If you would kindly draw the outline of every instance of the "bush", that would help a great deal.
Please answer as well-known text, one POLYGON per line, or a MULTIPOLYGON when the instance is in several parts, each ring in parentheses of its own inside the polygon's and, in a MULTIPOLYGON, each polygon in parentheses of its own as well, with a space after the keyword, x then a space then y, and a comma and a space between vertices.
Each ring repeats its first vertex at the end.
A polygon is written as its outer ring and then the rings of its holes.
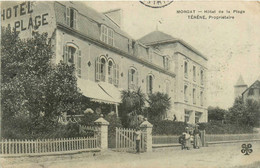
POLYGON ((232 124, 219 122, 215 121, 216 122, 200 123, 199 124, 199 129, 202 130, 206 130, 206 134, 241 134, 252 133, 253 131, 253 127, 242 125, 232 124))
POLYGON ((153 129, 152 134, 155 135, 178 135, 182 134, 185 130, 185 126, 186 127, 189 125, 183 122, 179 122, 167 120, 162 120, 164 121, 160 121, 156 122, 155 120, 152 124, 153 124, 153 129))

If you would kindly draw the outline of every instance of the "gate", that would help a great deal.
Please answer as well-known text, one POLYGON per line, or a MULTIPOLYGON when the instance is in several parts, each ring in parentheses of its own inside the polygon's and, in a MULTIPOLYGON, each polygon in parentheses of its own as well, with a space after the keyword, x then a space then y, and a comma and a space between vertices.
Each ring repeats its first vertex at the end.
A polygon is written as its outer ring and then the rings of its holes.
MULTIPOLYGON (((132 152, 136 151, 136 146, 135 133, 134 135, 135 130, 134 129, 122 128, 117 128, 116 126, 116 139, 115 137, 116 143, 116 151, 123 151, 132 152)), ((140 148, 140 152, 144 152, 146 147, 146 132, 142 131, 141 132, 140 148)))

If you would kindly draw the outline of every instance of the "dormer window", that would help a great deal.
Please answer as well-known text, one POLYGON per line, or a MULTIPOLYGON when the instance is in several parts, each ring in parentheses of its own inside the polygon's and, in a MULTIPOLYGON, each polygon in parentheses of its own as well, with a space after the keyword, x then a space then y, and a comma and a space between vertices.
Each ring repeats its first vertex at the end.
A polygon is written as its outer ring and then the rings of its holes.
POLYGON ((66 11, 66 24, 71 28, 72 28, 76 29, 77 25, 77 11, 75 9, 71 8, 67 8, 66 11))
POLYGON ((106 26, 105 25, 101 25, 101 41, 102 41, 112 46, 114 46, 114 31, 106 26))

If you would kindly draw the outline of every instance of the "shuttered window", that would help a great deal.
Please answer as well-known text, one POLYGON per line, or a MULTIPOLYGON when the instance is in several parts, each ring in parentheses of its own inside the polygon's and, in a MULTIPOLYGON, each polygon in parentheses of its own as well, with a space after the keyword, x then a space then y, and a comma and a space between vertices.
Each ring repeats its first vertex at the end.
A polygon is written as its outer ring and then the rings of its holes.
POLYGON ((75 65, 76 69, 76 74, 77 72, 78 77, 81 77, 81 64, 82 60, 81 55, 81 50, 70 45, 64 45, 63 50, 63 62, 66 64, 71 65, 75 65))
POLYGON ((138 87, 138 71, 132 68, 130 70, 129 68, 128 77, 128 88, 132 90, 136 90, 138 87))
POLYGON ((153 81, 154 83, 153 79, 154 80, 152 75, 148 75, 147 78, 147 94, 152 94, 153 92, 153 81))
POLYGON ((75 29, 77 28, 77 11, 75 9, 71 8, 66 8, 66 18, 65 16, 67 26, 68 26, 75 29))

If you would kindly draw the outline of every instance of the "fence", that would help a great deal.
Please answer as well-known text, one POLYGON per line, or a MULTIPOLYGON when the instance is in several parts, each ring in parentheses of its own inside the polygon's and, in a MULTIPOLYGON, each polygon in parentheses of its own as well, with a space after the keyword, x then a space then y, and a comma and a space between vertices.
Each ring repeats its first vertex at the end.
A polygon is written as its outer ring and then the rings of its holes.
MULTIPOLYGON (((218 143, 231 142, 242 141, 255 140, 259 140, 260 142, 260 134, 213 134, 207 134, 206 133, 205 138, 206 143, 211 144, 218 143)), ((178 140, 179 136, 174 135, 170 136, 159 135, 157 136, 152 136, 153 147, 157 147, 174 146, 179 146, 179 144, 178 140)))
POLYGON ((72 151, 87 151, 100 149, 99 148, 98 138, 96 136, 95 137, 91 137, 69 138, 50 139, 34 140, 7 140, 3 139, 0 143, 0 154, 5 155, 36 155, 49 153, 53 153, 64 152, 64 153, 72 151))
MULTIPOLYGON (((135 131, 134 129, 122 128, 116 128, 116 150, 119 151, 135 151, 136 146, 136 142, 134 133, 135 131)), ((146 133, 142 131, 141 132, 140 149, 141 152, 145 151, 146 137, 146 133)))
POLYGON ((213 143, 213 142, 230 141, 237 141, 250 140, 259 139, 260 141, 260 134, 206 134, 206 142, 213 143))

